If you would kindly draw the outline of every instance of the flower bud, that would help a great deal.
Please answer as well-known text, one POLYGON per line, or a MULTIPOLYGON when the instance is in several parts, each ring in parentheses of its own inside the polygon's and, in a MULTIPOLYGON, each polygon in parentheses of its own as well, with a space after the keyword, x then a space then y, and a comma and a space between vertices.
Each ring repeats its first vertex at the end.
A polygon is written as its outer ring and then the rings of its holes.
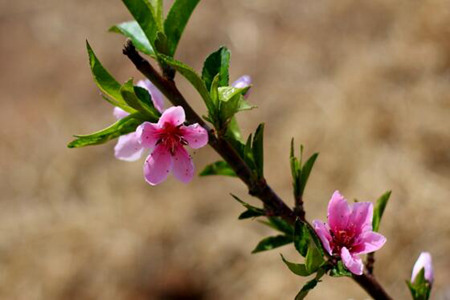
POLYGON ((415 281, 416 277, 423 267, 424 269, 424 274, 425 280, 429 282, 429 284, 432 284, 434 279, 434 274, 432 264, 432 258, 430 253, 426 252, 422 252, 416 262, 413 268, 411 280, 411 283, 415 281))

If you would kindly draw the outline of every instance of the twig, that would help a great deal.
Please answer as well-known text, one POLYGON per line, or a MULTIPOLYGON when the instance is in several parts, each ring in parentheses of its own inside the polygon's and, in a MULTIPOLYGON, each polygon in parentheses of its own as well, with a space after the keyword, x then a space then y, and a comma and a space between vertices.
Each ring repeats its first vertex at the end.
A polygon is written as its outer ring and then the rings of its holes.
POLYGON ((374 252, 370 252, 372 253, 368 253, 365 264, 368 274, 373 275, 373 270, 375 261, 374 252))
MULTIPOLYGON (((237 175, 247 186, 251 195, 260 199, 264 205, 272 214, 281 217, 292 225, 304 209, 294 211, 286 205, 284 201, 273 191, 264 178, 258 179, 230 143, 220 136, 216 136, 215 131, 209 127, 191 107, 177 88, 172 79, 163 77, 153 68, 151 64, 138 53, 130 40, 123 49, 123 54, 127 56, 133 63, 138 70, 145 76, 175 105, 183 107, 188 121, 192 123, 197 123, 204 127, 208 132, 210 145, 233 169, 237 175)), ((366 274, 352 277, 365 291, 375 299, 380 300, 391 300, 391 298, 373 276, 366 274)), ((299 202, 297 199, 296 206, 302 208, 303 201, 299 202)), ((303 216, 302 220, 304 220, 304 211, 303 216)))

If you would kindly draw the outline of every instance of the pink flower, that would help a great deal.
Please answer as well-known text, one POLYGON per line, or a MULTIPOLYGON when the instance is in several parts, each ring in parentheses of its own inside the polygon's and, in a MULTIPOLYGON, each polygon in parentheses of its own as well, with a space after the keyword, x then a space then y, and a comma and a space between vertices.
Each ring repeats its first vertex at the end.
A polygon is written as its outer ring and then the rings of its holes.
POLYGON ((331 198, 328 207, 328 224, 324 223, 319 220, 314 220, 313 225, 316 232, 321 240, 324 247, 329 254, 341 258, 344 264, 353 274, 360 275, 363 273, 363 264, 359 255, 373 252, 381 248, 387 240, 383 235, 372 231, 373 205, 371 202, 359 202, 349 205, 344 197, 336 190, 331 198))
POLYGON ((191 180, 194 174, 194 166, 191 158, 184 146, 188 145, 195 150, 202 147, 208 143, 208 134, 206 130, 197 123, 188 126, 182 125, 185 121, 185 112, 181 106, 175 107, 171 107, 164 112, 157 123, 145 122, 139 126, 136 132, 142 147, 151 149, 151 153, 147 158, 144 165, 144 175, 147 182, 152 185, 158 184, 164 181, 172 170, 175 177, 181 181, 187 183, 191 180))
MULTIPOLYGON (((238 88, 244 88, 249 86, 250 84, 251 86, 252 81, 251 77, 248 75, 244 75, 240 77, 232 84, 233 87, 238 88)), ((245 99, 247 99, 250 93, 250 90, 248 90, 244 96, 245 99)))
POLYGON ((433 283, 434 279, 434 274, 432 264, 432 258, 430 253, 426 252, 422 252, 416 262, 413 268, 411 280, 411 282, 414 282, 416 277, 423 267, 424 269, 424 276, 427 281, 431 284, 433 283))
MULTIPOLYGON (((128 134, 120 136, 116 145, 114 149, 115 151, 115 158, 126 161, 135 161, 139 159, 144 151, 144 148, 140 145, 136 131, 128 134)), ((164 101, 163 96, 159 90, 148 80, 140 80, 137 84, 137 86, 144 88, 150 93, 153 103, 155 107, 158 111, 162 112, 164 108, 164 101)), ((124 118, 130 114, 118 107, 115 107, 113 114, 118 120, 124 118)))

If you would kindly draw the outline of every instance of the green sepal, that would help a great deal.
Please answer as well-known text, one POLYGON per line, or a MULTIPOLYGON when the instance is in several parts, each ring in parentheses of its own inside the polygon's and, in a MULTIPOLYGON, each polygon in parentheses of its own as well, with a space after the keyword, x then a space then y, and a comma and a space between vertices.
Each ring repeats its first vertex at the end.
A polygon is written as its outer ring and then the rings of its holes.
POLYGON ((333 277, 352 277, 352 273, 349 271, 347 269, 344 265, 342 261, 340 261, 342 260, 338 261, 336 265, 331 268, 330 271, 329 275, 333 277))
POLYGON ((138 111, 149 116, 148 121, 157 122, 159 118, 160 114, 156 109, 153 104, 151 97, 147 90, 133 85, 133 79, 129 79, 121 88, 120 91, 123 98, 128 105, 138 111))
POLYGON ((124 100, 120 92, 121 84, 114 79, 110 73, 106 70, 98 59, 91 47, 89 43, 86 40, 86 45, 89 58, 89 62, 92 74, 95 82, 107 101, 114 105, 119 107, 124 110, 130 113, 135 113, 136 110, 128 106, 124 100))
POLYGON ((167 42, 170 56, 174 56, 177 47, 180 39, 188 21, 192 13, 200 0, 175 0, 168 14, 164 23, 164 31, 168 38, 167 42))
POLYGON ((414 279, 414 282, 408 281, 407 279, 406 283, 411 293, 413 300, 428 300, 430 296, 432 287, 430 283, 426 280, 425 275, 425 270, 423 267, 419 272, 414 279))
POLYGON ((374 210, 373 215, 373 219, 372 223, 373 231, 378 232, 381 220, 382 217, 385 209, 390 197, 391 193, 391 191, 386 191, 381 197, 377 199, 374 210))
POLYGON ((307 268, 305 264, 299 264, 290 262, 286 260, 282 254, 280 254, 283 261, 287 266, 291 272, 299 276, 305 277, 311 275, 312 273, 307 268))
POLYGON ((228 86, 229 80, 229 66, 231 54, 229 50, 225 47, 221 47, 216 51, 210 54, 205 61, 203 66, 202 73, 202 78, 207 88, 210 89, 213 81, 216 75, 219 75, 218 86, 221 87, 228 86))
POLYGON ((76 139, 68 144, 68 148, 78 148, 92 145, 96 145, 105 143, 109 141, 122 135, 135 131, 137 127, 145 121, 145 117, 140 113, 135 113, 128 116, 117 121, 117 122, 106 128, 97 132, 87 135, 75 135, 76 139))
POLYGON ((208 165, 201 171, 199 175, 201 176, 218 175, 222 175, 226 176, 237 177, 236 173, 234 171, 227 162, 223 161, 218 161, 208 165))
POLYGON ((273 236, 265 238, 258 243, 258 244, 252 252, 252 254, 265 251, 271 250, 288 244, 292 243, 292 237, 284 235, 276 235, 278 236, 273 236))
POLYGON ((156 55, 153 48, 145 34, 139 25, 136 21, 131 21, 125 22, 112 26, 109 30, 111 32, 118 33, 130 39, 135 47, 141 52, 150 56, 156 59, 156 55))
POLYGON ((242 213, 241 214, 238 218, 238 219, 243 220, 241 219, 253 218, 261 216, 263 216, 266 214, 264 210, 265 209, 255 207, 243 201, 236 196, 232 194, 231 195, 232 197, 247 209, 247 210, 242 213))

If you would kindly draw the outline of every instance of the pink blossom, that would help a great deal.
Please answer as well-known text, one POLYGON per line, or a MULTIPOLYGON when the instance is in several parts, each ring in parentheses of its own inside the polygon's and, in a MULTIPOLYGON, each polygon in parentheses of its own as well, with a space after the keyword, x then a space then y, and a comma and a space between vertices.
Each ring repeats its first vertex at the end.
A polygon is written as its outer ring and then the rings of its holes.
POLYGON ((194 166, 191 158, 184 146, 189 146, 195 150, 204 146, 208 143, 208 134, 206 130, 197 123, 188 126, 182 125, 185 121, 185 114, 184 109, 180 106, 171 107, 164 112, 157 123, 143 122, 136 131, 142 147, 151 149, 151 153, 147 158, 144 165, 144 175, 147 182, 152 185, 158 184, 164 181, 172 170, 175 177, 181 181, 187 183, 191 180, 194 174, 194 166))
POLYGON ((411 282, 414 282, 416 277, 423 267, 424 269, 424 276, 427 281, 431 284, 433 283, 434 279, 434 273, 432 263, 432 258, 430 253, 426 252, 422 252, 416 262, 413 268, 411 280, 411 282))
MULTIPOLYGON (((240 77, 234 82, 233 82, 232 86, 236 88, 243 88, 247 87, 251 85, 252 81, 251 77, 248 75, 244 75, 240 77)), ((248 90, 244 96, 245 99, 247 99, 250 93, 250 90, 248 90)))
POLYGON ((387 239, 382 235, 372 231, 373 205, 371 202, 359 202, 349 205, 344 197, 336 190, 331 198, 328 207, 328 224, 324 223, 319 220, 314 220, 313 225, 316 232, 321 240, 324 247, 329 254, 341 258, 344 264, 353 274, 360 275, 363 273, 363 264, 360 255, 376 251, 382 247, 387 239))
MULTIPOLYGON (((115 151, 115 158, 126 161, 136 161, 141 157, 144 150, 140 143, 136 131, 128 134, 120 136, 116 145, 114 149, 115 151)), ((160 112, 162 112, 164 108, 164 101, 163 96, 159 90, 148 80, 140 80, 136 85, 147 90, 150 94, 154 105, 156 109, 160 112)), ((113 114, 118 120, 124 118, 130 114, 118 107, 115 107, 113 114)))

